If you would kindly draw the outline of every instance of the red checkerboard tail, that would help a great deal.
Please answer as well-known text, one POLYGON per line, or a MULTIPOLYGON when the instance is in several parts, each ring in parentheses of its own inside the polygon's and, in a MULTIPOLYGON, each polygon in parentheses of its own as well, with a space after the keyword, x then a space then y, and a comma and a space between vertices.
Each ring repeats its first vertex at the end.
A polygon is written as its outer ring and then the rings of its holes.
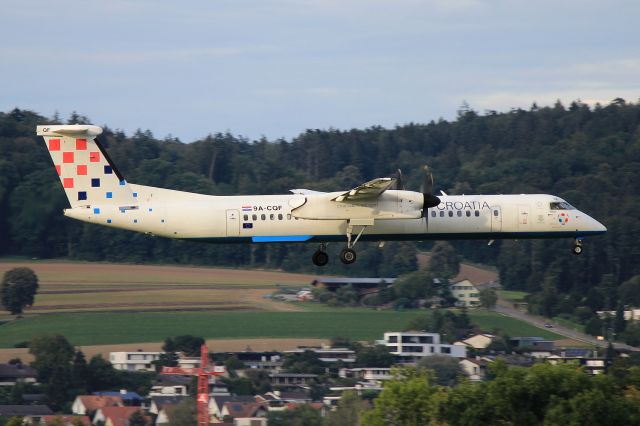
POLYGON ((107 154, 96 140, 96 136, 100 135, 102 131, 101 127, 90 125, 38 125, 36 134, 43 136, 57 173, 72 208, 116 204, 123 207, 137 204, 133 191, 112 163, 107 154))

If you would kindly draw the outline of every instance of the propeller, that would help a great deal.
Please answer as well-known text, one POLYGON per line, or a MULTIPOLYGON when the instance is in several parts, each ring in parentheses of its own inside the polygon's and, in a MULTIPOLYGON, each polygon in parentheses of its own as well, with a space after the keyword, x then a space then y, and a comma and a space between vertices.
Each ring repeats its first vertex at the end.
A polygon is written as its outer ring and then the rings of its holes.
POLYGON ((394 178, 396 181, 394 187, 394 189, 399 190, 405 190, 402 174, 401 169, 397 169, 394 178))
POLYGON ((434 183, 433 175, 427 165, 423 166, 424 175, 424 179, 422 189, 424 199, 423 204, 423 217, 427 217, 427 209, 438 206, 441 201, 438 197, 433 195, 433 181, 434 183))

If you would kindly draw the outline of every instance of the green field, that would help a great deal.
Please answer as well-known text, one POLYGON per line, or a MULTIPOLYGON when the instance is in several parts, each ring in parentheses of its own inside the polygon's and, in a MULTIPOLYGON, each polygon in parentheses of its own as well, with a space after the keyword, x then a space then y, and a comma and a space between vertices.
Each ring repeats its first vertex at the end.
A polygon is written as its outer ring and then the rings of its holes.
POLYGON ((524 302, 524 298, 530 294, 527 292, 522 291, 518 291, 500 290, 499 293, 500 297, 515 303, 520 303, 524 302))
MULTIPOLYGON (((259 337, 300 338, 328 338, 340 336, 358 340, 369 340, 382 339, 384 331, 396 331, 404 329, 413 318, 424 315, 426 311, 375 311, 360 309, 335 310, 331 312, 228 312, 216 313, 194 312, 160 313, 89 313, 34 316, 0 325, 0 347, 12 347, 17 343, 30 340, 35 335, 47 333, 58 333, 64 335, 75 345, 156 342, 164 340, 168 336, 191 334, 211 339, 220 338, 255 338, 259 337)), ((520 321, 490 312, 479 311, 470 313, 471 319, 488 332, 500 327, 512 336, 530 335, 556 339, 560 337, 551 332, 531 326, 520 321)))

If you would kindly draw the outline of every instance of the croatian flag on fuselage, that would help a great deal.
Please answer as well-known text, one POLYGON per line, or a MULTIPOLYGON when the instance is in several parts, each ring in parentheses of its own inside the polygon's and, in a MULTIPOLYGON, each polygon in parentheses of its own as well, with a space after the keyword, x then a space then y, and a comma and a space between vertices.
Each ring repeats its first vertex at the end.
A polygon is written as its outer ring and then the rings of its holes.
POLYGON ((242 206, 242 210, 243 212, 247 212, 252 211, 252 206, 242 206))

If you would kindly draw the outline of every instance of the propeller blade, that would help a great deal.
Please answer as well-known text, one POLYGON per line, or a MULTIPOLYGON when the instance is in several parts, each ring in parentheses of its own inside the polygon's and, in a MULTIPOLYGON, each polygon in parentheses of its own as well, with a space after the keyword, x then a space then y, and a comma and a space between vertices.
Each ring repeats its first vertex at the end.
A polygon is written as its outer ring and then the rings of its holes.
POLYGON ((396 189, 399 190, 405 190, 404 183, 402 175, 401 169, 397 169, 396 174, 396 189))
POLYGON ((434 183, 433 175, 427 165, 422 168, 425 174, 422 189, 424 199, 423 200, 423 217, 427 217, 427 209, 438 206, 441 201, 437 196, 433 195, 433 181, 434 183))

